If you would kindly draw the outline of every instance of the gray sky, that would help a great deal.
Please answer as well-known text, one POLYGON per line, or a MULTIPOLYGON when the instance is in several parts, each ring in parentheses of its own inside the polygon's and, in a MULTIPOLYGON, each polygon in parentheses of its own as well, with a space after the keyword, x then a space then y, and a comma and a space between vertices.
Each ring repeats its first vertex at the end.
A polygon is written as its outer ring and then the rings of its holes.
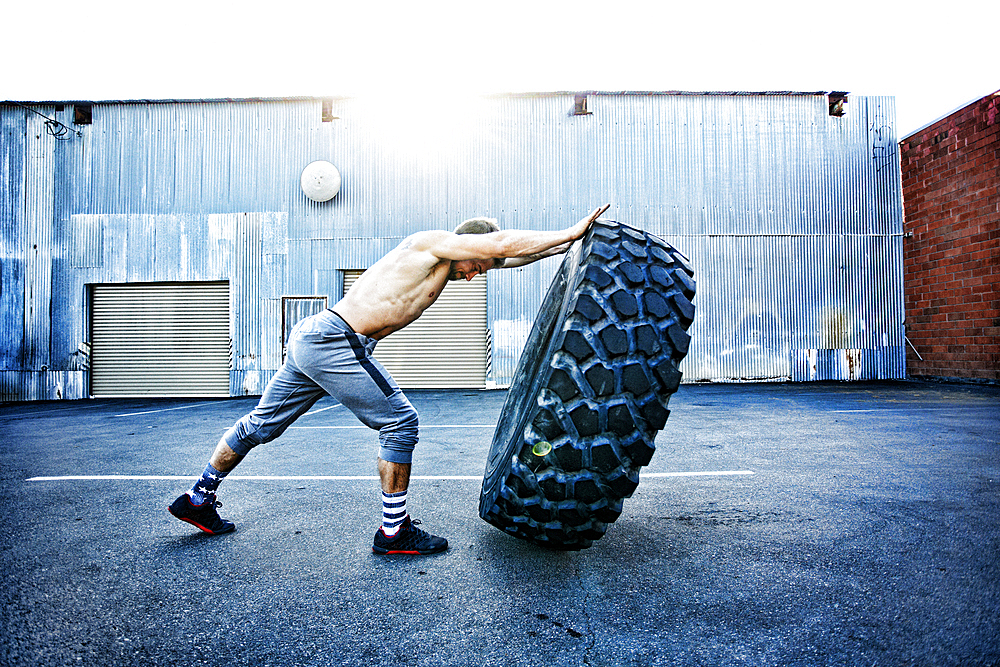
POLYGON ((174 99, 343 95, 457 94, 581 90, 784 90, 805 91, 838 90, 896 97, 898 138, 1000 87, 1000 67, 996 49, 1000 9, 996 0, 891 3, 878 0, 779 0, 689 3, 679 7, 663 2, 616 0, 464 2, 440 1, 315 2, 291 0, 253 7, 250 3, 179 0, 159 4, 101 0, 82 3, 59 0, 42 3, 17 2, 4 9, 3 47, 6 63, 0 75, 0 99, 41 100, 174 99))

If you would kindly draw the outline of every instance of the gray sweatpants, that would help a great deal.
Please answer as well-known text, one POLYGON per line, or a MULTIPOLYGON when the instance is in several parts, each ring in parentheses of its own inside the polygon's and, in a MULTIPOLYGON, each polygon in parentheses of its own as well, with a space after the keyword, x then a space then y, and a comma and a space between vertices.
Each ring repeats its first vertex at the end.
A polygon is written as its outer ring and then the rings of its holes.
POLYGON ((410 463, 418 437, 418 416, 412 405, 382 365, 370 355, 378 342, 355 332, 331 308, 301 321, 293 328, 287 346, 285 363, 268 383, 257 406, 225 433, 223 439, 235 453, 245 456, 253 447, 273 440, 324 396, 329 395, 353 412, 366 426, 379 431, 379 457, 393 463, 410 463))

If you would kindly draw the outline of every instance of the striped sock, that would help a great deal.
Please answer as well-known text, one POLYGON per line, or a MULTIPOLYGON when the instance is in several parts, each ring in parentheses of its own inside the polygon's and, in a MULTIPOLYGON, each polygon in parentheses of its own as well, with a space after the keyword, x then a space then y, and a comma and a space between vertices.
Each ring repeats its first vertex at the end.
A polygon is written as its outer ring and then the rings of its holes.
POLYGON ((383 514, 382 531, 388 537, 393 537, 399 530, 407 515, 406 506, 406 501, 407 491, 395 493, 390 493, 382 492, 383 514))
POLYGON ((200 505, 204 503, 208 497, 214 497, 217 489, 221 482, 229 473, 216 470, 210 463, 206 468, 201 477, 188 492, 192 503, 196 505, 200 505))

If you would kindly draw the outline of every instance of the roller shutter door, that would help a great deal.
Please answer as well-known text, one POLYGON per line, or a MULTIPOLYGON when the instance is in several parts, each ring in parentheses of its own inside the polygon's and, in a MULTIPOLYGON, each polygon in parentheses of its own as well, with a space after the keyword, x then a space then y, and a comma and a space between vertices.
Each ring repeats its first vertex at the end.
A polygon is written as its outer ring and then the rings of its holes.
POLYGON ((91 394, 95 397, 153 396, 160 397, 228 397, 229 393, 229 282, 199 282, 195 283, 153 283, 93 285, 91 289, 91 394))
MULTIPOLYGON (((479 275, 471 281, 449 282, 436 302, 422 314, 420 318, 403 329, 395 332, 378 343, 374 355, 386 368, 402 388, 484 388, 486 381, 487 355, 487 305, 486 276, 479 275)), ((362 271, 344 271, 344 290, 346 294, 362 271)))

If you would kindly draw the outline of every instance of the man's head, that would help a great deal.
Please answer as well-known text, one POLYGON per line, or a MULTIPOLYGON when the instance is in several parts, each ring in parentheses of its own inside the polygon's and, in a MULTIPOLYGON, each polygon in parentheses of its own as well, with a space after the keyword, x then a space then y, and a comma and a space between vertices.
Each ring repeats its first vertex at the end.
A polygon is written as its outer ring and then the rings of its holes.
POLYGON ((466 220, 455 228, 454 234, 484 234, 499 231, 497 220, 490 218, 479 217, 466 220))
MULTIPOLYGON (((466 279, 470 280, 476 275, 482 273, 491 268, 501 268, 504 264, 504 258, 492 258, 492 265, 488 264, 489 260, 485 260, 486 264, 479 260, 465 260, 461 262, 453 262, 453 269, 450 276, 450 280, 459 280, 466 279), (465 276, 471 272, 471 277, 465 276)), ((466 220, 456 227, 454 231, 455 234, 486 234, 500 231, 496 219, 481 217, 477 217, 466 220)))

